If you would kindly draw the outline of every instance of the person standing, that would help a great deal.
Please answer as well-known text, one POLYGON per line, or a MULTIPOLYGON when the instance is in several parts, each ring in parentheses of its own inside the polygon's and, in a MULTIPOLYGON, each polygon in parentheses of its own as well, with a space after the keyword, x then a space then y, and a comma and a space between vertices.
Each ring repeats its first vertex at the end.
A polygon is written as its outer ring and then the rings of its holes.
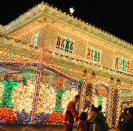
POLYGON ((76 104, 77 104, 80 97, 78 96, 80 95, 76 95, 73 99, 73 100, 68 103, 66 113, 65 111, 64 120, 64 131, 72 131, 74 122, 74 117, 76 121, 77 119, 78 121, 78 112, 76 110, 76 104))
POLYGON ((119 123, 119 127, 120 131, 133 131, 133 107, 129 107, 128 110, 127 114, 128 116, 127 120, 123 121, 125 122, 119 123))
POLYGON ((85 112, 82 112, 79 118, 79 120, 77 125, 77 129, 79 129, 79 131, 87 131, 88 126, 87 115, 85 112))
POLYGON ((120 125, 125 122, 128 118, 128 114, 127 111, 128 113, 128 108, 126 106, 124 109, 124 112, 121 113, 119 119, 118 125, 120 125))
POLYGON ((108 128, 105 117, 103 116, 102 112, 99 111, 101 111, 101 107, 95 108, 97 107, 92 107, 91 112, 93 114, 90 122, 91 123, 90 130, 88 131, 108 131, 108 128))

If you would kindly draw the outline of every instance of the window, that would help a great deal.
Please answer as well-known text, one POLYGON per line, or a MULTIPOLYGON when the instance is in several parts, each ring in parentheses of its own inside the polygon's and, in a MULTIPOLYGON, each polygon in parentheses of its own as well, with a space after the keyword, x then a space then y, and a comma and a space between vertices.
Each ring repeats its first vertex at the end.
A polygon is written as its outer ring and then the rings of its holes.
POLYGON ((123 72, 129 72, 129 67, 130 63, 128 59, 121 56, 117 56, 115 59, 115 69, 123 72))
POLYGON ((31 38, 31 44, 34 44, 32 45, 37 46, 38 42, 39 33, 37 33, 33 34, 33 36, 31 38))
POLYGON ((100 63, 101 61, 101 51, 95 48, 91 47, 92 48, 88 48, 87 58, 90 60, 100 63))
POLYGON ((67 37, 62 35, 57 35, 56 46, 56 48, 64 51, 65 52, 72 53, 73 52, 73 48, 75 41, 70 38, 67 37))

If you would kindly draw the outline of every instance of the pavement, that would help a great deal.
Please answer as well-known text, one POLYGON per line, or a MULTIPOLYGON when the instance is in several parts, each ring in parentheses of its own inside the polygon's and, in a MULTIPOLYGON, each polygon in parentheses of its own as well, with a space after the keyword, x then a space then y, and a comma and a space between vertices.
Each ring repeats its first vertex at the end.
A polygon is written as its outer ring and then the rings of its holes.
MULTIPOLYGON (((48 127, 40 126, 42 127, 37 126, 36 128, 36 126, 32 127, 28 126, 5 126, 1 125, 0 127, 0 131, 64 131, 63 127, 59 127, 59 126, 57 127, 53 126, 55 127, 50 126, 52 127, 48 127)), ((111 129, 108 131, 119 131, 116 129, 111 129)), ((76 128, 74 128, 73 131, 76 131, 76 128)))

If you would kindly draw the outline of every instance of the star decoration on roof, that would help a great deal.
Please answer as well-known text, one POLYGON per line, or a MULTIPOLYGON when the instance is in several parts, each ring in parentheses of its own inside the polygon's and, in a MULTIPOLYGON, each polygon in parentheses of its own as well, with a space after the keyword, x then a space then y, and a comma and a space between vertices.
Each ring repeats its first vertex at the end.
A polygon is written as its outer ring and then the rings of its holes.
POLYGON ((70 14, 72 15, 73 14, 75 10, 74 10, 72 6, 70 9, 69 7, 70 14))

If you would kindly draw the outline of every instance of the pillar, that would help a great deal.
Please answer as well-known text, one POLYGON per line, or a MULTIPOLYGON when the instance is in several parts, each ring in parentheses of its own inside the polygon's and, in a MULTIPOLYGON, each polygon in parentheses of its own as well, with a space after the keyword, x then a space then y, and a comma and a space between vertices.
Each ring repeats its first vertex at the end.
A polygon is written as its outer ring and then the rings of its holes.
POLYGON ((32 124, 34 124, 34 120, 36 116, 37 108, 38 98, 39 98, 40 84, 42 79, 42 75, 44 67, 41 65, 39 65, 38 68, 38 72, 37 79, 35 87, 35 91, 33 100, 32 109, 31 116, 31 120, 32 124))

